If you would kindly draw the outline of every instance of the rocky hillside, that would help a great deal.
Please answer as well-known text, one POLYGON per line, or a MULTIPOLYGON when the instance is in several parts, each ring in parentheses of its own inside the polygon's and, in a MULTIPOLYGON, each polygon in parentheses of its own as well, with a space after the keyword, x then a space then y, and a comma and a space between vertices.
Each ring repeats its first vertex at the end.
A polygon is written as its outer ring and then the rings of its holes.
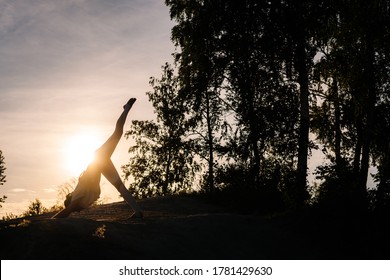
POLYGON ((201 198, 185 197, 164 197, 145 199, 139 202, 145 211, 144 220, 130 219, 131 211, 127 205, 122 202, 96 206, 72 215, 68 218, 56 220, 50 219, 51 214, 0 222, 1 259, 374 259, 389 258, 390 242, 388 232, 381 227, 376 228, 357 221, 334 220, 330 218, 318 220, 309 215, 280 215, 272 217, 232 213, 223 207, 211 204, 201 198))

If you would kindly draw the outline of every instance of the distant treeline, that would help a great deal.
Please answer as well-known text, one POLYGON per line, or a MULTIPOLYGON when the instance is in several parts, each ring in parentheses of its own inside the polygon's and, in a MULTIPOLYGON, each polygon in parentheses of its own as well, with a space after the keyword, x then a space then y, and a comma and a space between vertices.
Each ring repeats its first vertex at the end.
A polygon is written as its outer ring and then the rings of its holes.
POLYGON ((165 0, 175 24, 172 30, 172 41, 176 47, 173 65, 165 64, 161 79, 151 78, 152 91, 147 94, 154 107, 157 119, 153 121, 134 121, 126 135, 135 139, 135 146, 130 148, 131 160, 123 168, 127 178, 132 178, 130 188, 138 196, 173 193, 189 190, 195 185, 207 193, 230 192, 253 203, 263 210, 284 207, 299 209, 310 203, 345 210, 384 210, 389 204, 390 170, 390 2, 385 0, 296 1, 292 0, 261 1, 257 0, 165 0), (317 184, 311 185, 307 181, 308 161, 312 151, 320 148, 327 159, 316 168, 317 184), (369 170, 373 165, 378 172, 374 175, 376 190, 367 190, 369 170))

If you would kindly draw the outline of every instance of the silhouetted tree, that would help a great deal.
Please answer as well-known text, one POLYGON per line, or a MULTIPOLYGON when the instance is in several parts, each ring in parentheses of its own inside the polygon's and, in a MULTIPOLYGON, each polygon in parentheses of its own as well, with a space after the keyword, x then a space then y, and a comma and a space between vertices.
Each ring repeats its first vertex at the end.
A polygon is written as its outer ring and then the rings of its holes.
MULTIPOLYGON (((294 166, 296 153, 297 135, 296 131, 298 111, 297 88, 294 81, 287 80, 283 70, 285 63, 279 51, 285 47, 282 42, 286 35, 286 27, 284 22, 277 19, 282 16, 280 5, 264 1, 198 1, 186 2, 173 0, 166 2, 171 11, 171 16, 178 24, 172 29, 172 37, 176 45, 180 47, 180 53, 176 55, 179 66, 179 74, 183 88, 192 93, 194 97, 208 105, 209 95, 201 93, 212 92, 217 95, 212 104, 220 103, 224 110, 220 110, 214 115, 216 120, 222 116, 221 112, 230 111, 231 115, 228 121, 231 135, 227 135, 214 145, 219 151, 223 151, 230 156, 228 161, 233 159, 246 170, 247 182, 250 187, 258 188, 265 183, 262 176, 268 176, 270 162, 274 162, 274 167, 278 170, 284 170, 279 166, 289 161, 290 166, 294 166), (275 140, 278 136, 282 136, 281 141, 275 140)), ((217 120, 207 127, 209 132, 219 128, 217 120)))
POLYGON ((328 161, 318 166, 316 171, 317 179, 321 179, 321 183, 316 184, 318 194, 317 201, 320 201, 322 205, 328 203, 336 209, 336 205, 348 207, 346 201, 348 201, 346 193, 351 192, 351 186, 347 185, 351 183, 352 177, 353 153, 356 136, 356 131, 354 122, 353 103, 350 84, 343 75, 348 72, 346 68, 355 58, 351 53, 347 52, 338 39, 339 34, 343 32, 340 17, 340 11, 336 6, 332 5, 333 9, 328 15, 327 20, 323 21, 323 31, 319 32, 317 37, 319 49, 318 59, 315 63, 313 77, 315 87, 313 89, 315 102, 312 107, 312 113, 311 128, 325 155, 328 161))
MULTIPOLYGON (((373 99, 375 94, 374 104, 367 104, 375 107, 367 108, 367 110, 373 109, 370 113, 371 121, 369 134, 370 138, 369 145, 369 151, 372 158, 373 165, 376 166, 378 171, 374 178, 377 184, 377 189, 375 203, 375 209, 382 211, 387 212, 390 205, 390 177, 389 179, 390 163, 390 89, 389 79, 390 73, 390 61, 389 57, 390 51, 390 3, 387 1, 376 1, 367 8, 370 14, 366 24, 366 34, 368 40, 371 40, 372 47, 371 62, 371 71, 373 71, 371 79, 372 84, 367 97, 373 99), (370 92, 375 90, 375 93, 370 92)), ((367 116, 367 122, 369 121, 367 116)))
POLYGON ((372 150, 374 166, 377 166, 377 172, 374 176, 374 180, 377 184, 377 187, 374 199, 373 206, 374 209, 380 212, 388 212, 390 205, 390 105, 389 94, 377 105, 375 111, 375 124, 373 128, 374 133, 373 146, 372 150))
MULTIPOLYGON (((1 150, 0 151, 0 186, 4 185, 5 182, 6 184, 6 178, 5 171, 6 169, 4 159, 5 159, 1 150)), ((0 196, 0 207, 2 207, 1 203, 4 203, 6 198, 7 198, 4 194, 1 198, 0 196)))
POLYGON ((187 117, 189 108, 183 106, 183 100, 178 93, 179 88, 178 79, 174 74, 174 71, 169 64, 165 64, 163 68, 163 74, 161 79, 151 78, 150 83, 154 91, 146 93, 152 103, 157 117, 157 121, 133 121, 130 130, 126 132, 125 137, 132 137, 135 141, 135 145, 128 150, 131 155, 130 162, 122 167, 126 179, 134 179, 130 186, 130 191, 139 196, 150 196, 160 194, 169 194, 189 190, 193 185, 195 173, 199 171, 198 166, 194 158, 194 142, 189 136, 191 122, 187 117))
POLYGON ((27 209, 23 214, 23 216, 31 216, 43 214, 47 212, 48 212, 48 210, 47 208, 43 206, 42 202, 38 199, 35 199, 35 201, 31 202, 27 209))
POLYGON ((206 128, 204 133, 209 152, 209 178, 215 178, 216 184, 222 186, 228 184, 223 177, 232 179, 234 174, 246 179, 236 181, 243 186, 262 188, 271 184, 283 192, 295 207, 303 207, 307 198, 307 180, 308 158, 314 145, 309 138, 310 130, 328 159, 318 167, 316 175, 322 182, 318 185, 324 193, 328 192, 330 200, 339 199, 341 205, 349 205, 351 209, 367 209, 367 179, 369 166, 376 165, 379 169, 375 178, 378 182, 377 202, 386 196, 388 186, 389 150, 386 132, 389 128, 387 111, 389 104, 389 2, 384 0, 366 1, 362 0, 320 1, 273 1, 197 0, 191 1, 165 0, 176 23, 172 30, 172 39, 178 48, 175 58, 179 70, 180 90, 186 103, 192 105, 188 115, 196 116, 201 111, 197 124, 206 128), (214 172, 213 158, 215 154, 224 156, 218 169, 214 172), (291 175, 291 170, 295 170, 295 179, 291 175), (223 137, 214 137, 222 132, 223 137))
POLYGON ((223 91, 222 85, 224 81, 224 67, 226 63, 225 58, 224 51, 218 43, 221 22, 216 19, 220 2, 200 1, 192 1, 192 3, 184 3, 180 1, 166 1, 167 5, 171 7, 171 18, 176 20, 177 24, 172 30, 172 39, 176 46, 180 47, 180 53, 175 54, 176 61, 179 65, 180 93, 187 107, 191 108, 189 117, 193 120, 195 136, 197 139, 197 147, 199 155, 206 161, 207 166, 206 179, 203 187, 207 190, 214 190, 214 172, 216 160, 217 146, 221 137, 221 128, 223 125, 223 113, 225 109, 222 99, 223 91))
POLYGON ((314 118, 313 127, 327 154, 330 163, 319 167, 319 177, 326 180, 325 182, 340 194, 340 192, 348 193, 348 197, 343 197, 344 201, 354 204, 355 208, 367 209, 367 179, 373 145, 379 144, 382 148, 377 148, 375 153, 381 161, 386 162, 386 145, 380 144, 387 128, 386 123, 386 114, 382 113, 388 102, 388 61, 389 43, 385 38, 389 36, 389 4, 385 1, 339 1, 333 4, 333 14, 324 28, 327 32, 322 34, 321 40, 323 40, 322 51, 323 57, 317 66, 322 76, 320 106, 314 108, 314 118))

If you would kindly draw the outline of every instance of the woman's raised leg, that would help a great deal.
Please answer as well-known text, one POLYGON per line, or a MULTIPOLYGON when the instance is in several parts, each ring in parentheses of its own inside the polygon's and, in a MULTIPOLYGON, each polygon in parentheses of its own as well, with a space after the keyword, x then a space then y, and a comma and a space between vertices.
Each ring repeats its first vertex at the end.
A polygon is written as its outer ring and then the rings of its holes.
POLYGON ((135 98, 131 98, 126 105, 123 106, 123 111, 117 121, 115 129, 113 133, 108 139, 100 148, 95 151, 95 159, 99 160, 104 159, 109 159, 113 153, 123 134, 124 126, 127 116, 134 103, 136 100, 135 98))

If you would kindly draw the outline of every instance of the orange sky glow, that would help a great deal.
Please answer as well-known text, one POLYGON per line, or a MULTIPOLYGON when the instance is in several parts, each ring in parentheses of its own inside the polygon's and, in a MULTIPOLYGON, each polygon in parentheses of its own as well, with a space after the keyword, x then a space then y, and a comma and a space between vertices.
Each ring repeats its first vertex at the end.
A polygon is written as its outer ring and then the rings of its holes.
MULTIPOLYGON (((130 124, 131 119, 153 119, 153 110, 144 93, 150 90, 149 77, 162 75, 161 66, 166 62, 172 62, 171 54, 175 51, 170 39, 170 32, 173 25, 169 17, 169 11, 163 1, 147 0, 130 0, 107 1, 103 0, 35 1, 33 5, 27 0, 0 0, 0 148, 5 158, 7 182, 0 188, 0 194, 8 197, 0 211, 0 217, 7 213, 20 214, 35 197, 40 199, 45 207, 49 207, 57 203, 58 187, 72 178, 78 176, 88 162, 88 156, 110 136, 123 106, 130 97, 136 97, 137 101, 129 115, 126 126, 130 124)), ((112 159, 118 169, 129 160, 128 150, 131 140, 122 139, 112 159)), ((103 182, 101 197, 107 201, 119 200, 118 192, 107 182, 103 182)))

